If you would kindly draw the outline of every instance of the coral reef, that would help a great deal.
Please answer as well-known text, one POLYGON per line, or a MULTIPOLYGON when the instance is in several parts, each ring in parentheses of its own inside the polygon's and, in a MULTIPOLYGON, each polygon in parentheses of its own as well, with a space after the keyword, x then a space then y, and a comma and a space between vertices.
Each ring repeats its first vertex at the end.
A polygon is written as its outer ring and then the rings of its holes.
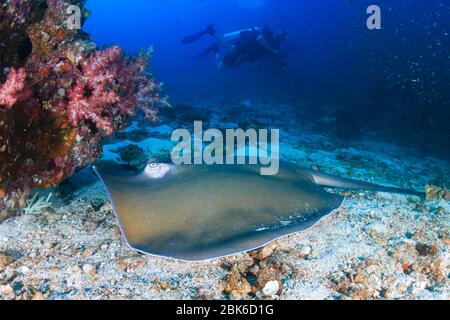
POLYGON ((144 149, 143 149, 137 145, 133 144, 132 144, 118 150, 118 152, 121 160, 126 163, 128 167, 135 170, 139 170, 144 169, 148 162, 148 157, 145 153, 144 149))
POLYGON ((7 79, 4 84, 0 88, 0 107, 3 107, 7 109, 11 109, 15 104, 26 101, 30 99, 32 94, 30 90, 26 85, 25 82, 27 74, 26 75, 26 70, 22 68, 18 70, 12 69, 8 74, 7 79))
POLYGON ((26 196, 35 188, 48 188, 59 184, 77 170, 94 161, 100 153, 100 139, 110 136, 127 125, 127 119, 139 110, 148 120, 155 120, 157 115, 157 105, 162 102, 159 85, 147 70, 151 52, 144 52, 137 57, 128 57, 118 46, 98 51, 87 34, 80 30, 71 30, 67 24, 67 10, 70 5, 78 5, 81 9, 83 23, 90 13, 84 8, 85 1, 49 0, 5 0, 0 5, 0 221, 10 215, 18 205, 24 205, 26 196))
POLYGON ((143 76, 146 64, 145 57, 141 56, 139 62, 127 62, 123 57, 122 51, 117 46, 103 51, 95 52, 85 61, 81 65, 83 73, 77 79, 75 85, 68 91, 69 102, 67 107, 69 123, 76 128, 84 120, 89 120, 104 134, 110 136, 114 134, 115 128, 114 118, 135 115, 135 106, 144 112, 146 118, 156 120, 156 111, 151 104, 160 97, 154 95, 158 87, 156 83, 143 76))

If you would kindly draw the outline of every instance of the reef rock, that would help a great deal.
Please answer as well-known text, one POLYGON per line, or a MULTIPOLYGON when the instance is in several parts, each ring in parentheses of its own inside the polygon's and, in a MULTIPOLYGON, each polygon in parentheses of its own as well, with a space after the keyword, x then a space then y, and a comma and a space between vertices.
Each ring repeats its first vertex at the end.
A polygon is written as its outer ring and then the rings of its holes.
POLYGON ((131 144, 119 150, 119 153, 121 160, 125 162, 130 168, 137 170, 142 169, 146 166, 148 162, 148 158, 145 153, 144 149, 140 148, 139 146, 134 144, 131 144))
POLYGON ((136 57, 128 57, 118 46, 98 51, 89 36, 81 30, 72 30, 67 25, 69 5, 78 5, 82 12, 82 22, 90 15, 84 6, 86 0, 5 0, 0 5, 0 221, 10 216, 34 188, 46 188, 56 186, 79 169, 93 162, 100 153, 100 140, 104 137, 111 136, 127 125, 127 118, 135 115, 137 110, 141 111, 147 119, 156 120, 157 107, 161 102, 159 85, 147 70, 150 52, 143 53, 136 57))
POLYGON ((426 198, 429 201, 433 201, 443 199, 449 201, 450 201, 450 190, 444 189, 436 186, 430 185, 425 186, 426 198))
POLYGON ((6 267, 12 263, 13 263, 14 259, 13 257, 5 253, 0 252, 0 271, 3 271, 6 267))
POLYGON ((236 300, 248 299, 250 294, 252 290, 251 286, 248 281, 238 270, 234 269, 232 272, 226 275, 222 282, 224 289, 224 291, 231 299, 236 300))

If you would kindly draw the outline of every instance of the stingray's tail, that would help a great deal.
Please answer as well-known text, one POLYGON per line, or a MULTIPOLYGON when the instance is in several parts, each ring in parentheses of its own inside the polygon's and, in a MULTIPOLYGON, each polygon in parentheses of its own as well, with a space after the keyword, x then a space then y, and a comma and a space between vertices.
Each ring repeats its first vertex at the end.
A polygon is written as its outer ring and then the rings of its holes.
POLYGON ((400 188, 383 186, 365 182, 349 179, 334 176, 325 174, 312 170, 308 170, 308 172, 311 176, 315 183, 321 186, 335 188, 339 188, 357 190, 374 191, 391 193, 412 195, 422 197, 426 195, 422 192, 412 190, 400 188))

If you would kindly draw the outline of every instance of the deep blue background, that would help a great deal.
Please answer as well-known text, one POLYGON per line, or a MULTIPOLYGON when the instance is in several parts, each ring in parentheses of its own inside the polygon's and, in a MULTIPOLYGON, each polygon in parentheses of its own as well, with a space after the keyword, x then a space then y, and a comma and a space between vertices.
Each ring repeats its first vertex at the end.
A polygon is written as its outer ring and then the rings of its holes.
POLYGON ((450 156, 449 118, 450 84, 450 46, 449 42, 450 18, 450 0, 219 0, 88 0, 87 5, 93 14, 84 26, 99 46, 118 44, 131 53, 153 45, 156 51, 151 65, 159 80, 166 84, 166 91, 174 103, 193 103, 206 98, 217 102, 235 99, 258 99, 263 101, 297 103, 307 101, 314 111, 320 110, 327 115, 334 115, 337 109, 342 109, 337 126, 359 129, 351 131, 341 130, 348 139, 358 138, 358 132, 376 132, 389 141, 399 141, 410 145, 419 150, 443 153, 450 156), (285 48, 288 54, 288 67, 283 72, 275 74, 266 70, 257 63, 222 73, 217 72, 214 56, 197 62, 188 58, 213 42, 208 37, 193 45, 181 46, 181 37, 203 29, 208 23, 213 23, 224 33, 255 26, 268 26, 274 29, 285 29, 288 33, 288 41, 285 48), (366 27, 366 8, 372 4, 380 5, 383 15, 381 31, 369 31, 366 27))
POLYGON ((252 1, 223 0, 136 0, 130 1, 108 0, 90 0, 87 5, 93 14, 84 27, 99 45, 110 44, 118 44, 131 52, 153 45, 156 50, 152 65, 159 78, 165 82, 171 94, 185 98, 197 97, 223 96, 234 94, 245 96, 270 94, 275 97, 280 89, 296 92, 306 90, 314 86, 344 87, 351 82, 349 78, 355 77, 355 67, 350 68, 355 59, 349 47, 356 33, 365 33, 366 6, 362 5, 363 0, 357 5, 351 4, 346 0, 284 1, 270 0, 262 1, 262 5, 251 6, 252 1), (183 36, 203 29, 207 23, 213 23, 224 33, 255 26, 267 26, 288 31, 289 67, 283 74, 275 75, 261 68, 258 64, 219 74, 216 71, 214 57, 200 61, 191 61, 188 57, 206 47, 213 40, 206 38, 195 45, 183 46, 180 42, 183 36), (239 5, 247 1, 248 6, 239 5))

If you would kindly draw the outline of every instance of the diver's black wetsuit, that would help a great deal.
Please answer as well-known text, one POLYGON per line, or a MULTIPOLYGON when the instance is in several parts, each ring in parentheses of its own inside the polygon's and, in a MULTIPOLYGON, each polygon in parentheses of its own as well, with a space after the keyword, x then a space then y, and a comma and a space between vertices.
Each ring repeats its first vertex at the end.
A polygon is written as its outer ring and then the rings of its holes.
MULTIPOLYGON (((272 51, 278 50, 281 42, 276 40, 272 32, 268 29, 253 28, 241 31, 238 38, 227 42, 227 49, 223 55, 221 63, 228 68, 234 68, 239 66, 244 63, 258 61, 265 59, 267 57, 274 58, 274 55, 272 51)), ((219 38, 218 41, 223 44, 226 40, 224 37, 219 37, 212 26, 208 26, 206 30, 183 39, 183 43, 186 44, 196 41, 206 34, 209 34, 214 37, 219 38)), ((199 59, 207 56, 212 53, 220 53, 220 47, 218 43, 214 43, 202 52, 192 57, 194 59, 199 59)), ((282 64, 280 58, 272 60, 272 63, 282 64)))
MULTIPOLYGON (((265 57, 268 53, 266 49, 258 42, 258 38, 262 35, 266 37, 268 35, 264 35, 262 30, 256 29, 251 30, 246 30, 241 32, 240 37, 236 40, 232 41, 232 44, 235 48, 234 52, 226 53, 223 59, 224 65, 230 68, 233 68, 238 66, 245 62, 252 62, 257 61, 265 57)), ((271 32, 267 32, 268 34, 271 32)), ((271 38, 273 39, 273 35, 271 38)))

